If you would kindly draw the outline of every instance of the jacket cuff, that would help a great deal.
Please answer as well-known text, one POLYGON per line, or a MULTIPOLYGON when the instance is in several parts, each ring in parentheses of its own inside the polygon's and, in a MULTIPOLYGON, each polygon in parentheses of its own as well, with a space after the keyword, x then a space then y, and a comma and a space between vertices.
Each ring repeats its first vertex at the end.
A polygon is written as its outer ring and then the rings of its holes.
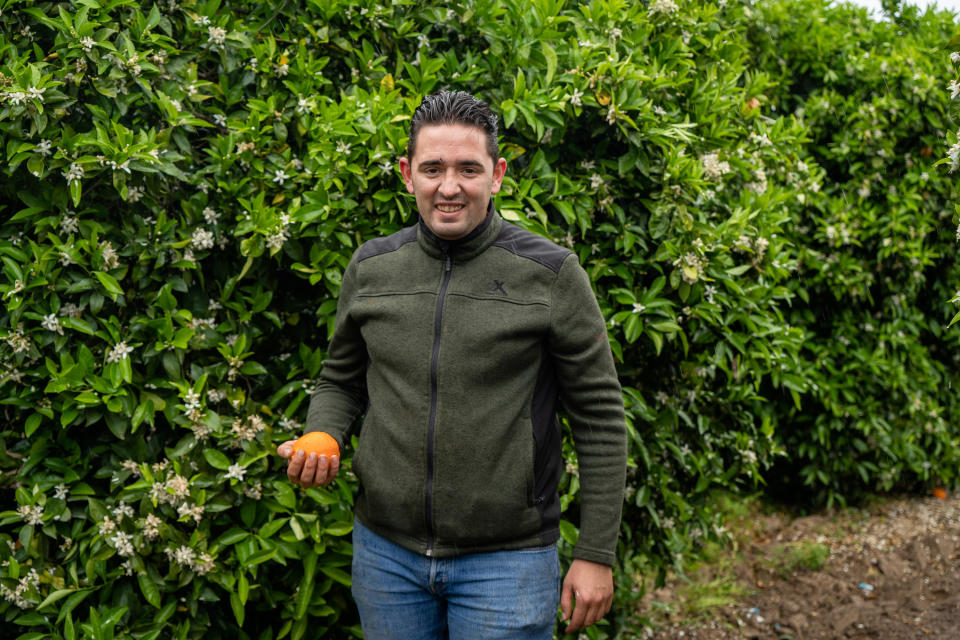
POLYGON ((603 551, 595 549, 584 548, 578 545, 574 547, 573 554, 573 559, 580 559, 612 567, 615 563, 615 553, 603 551))

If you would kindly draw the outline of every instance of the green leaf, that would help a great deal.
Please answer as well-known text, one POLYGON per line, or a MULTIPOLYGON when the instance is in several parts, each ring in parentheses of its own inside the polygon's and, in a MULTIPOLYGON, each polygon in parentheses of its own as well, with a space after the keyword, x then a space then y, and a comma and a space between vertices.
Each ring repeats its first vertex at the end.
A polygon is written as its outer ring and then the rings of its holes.
POLYGON ((24 433, 28 439, 35 432, 42 422, 43 416, 37 413, 33 413, 26 419, 24 427, 24 433))
POLYGON ((559 527, 561 536, 569 545, 576 545, 579 535, 578 529, 573 524, 566 520, 560 520, 559 527))
POLYGON ((46 607, 54 603, 71 594, 76 593, 76 589, 60 589, 50 593, 36 608, 37 611, 41 610, 46 607))
POLYGON ((138 572, 137 577, 138 582, 141 592, 148 603, 159 610, 161 606, 161 598, 159 589, 153 578, 146 572, 138 572))
POLYGON ((546 74, 544 82, 542 86, 545 88, 550 87, 557 68, 558 60, 556 52, 552 46, 543 40, 540 44, 541 44, 543 54, 546 61, 546 74))
POLYGON ((230 459, 223 453, 216 449, 210 448, 203 449, 203 454, 208 463, 214 468, 225 471, 228 470, 231 465, 230 459))
POLYGON ((94 274, 104 288, 111 297, 111 299, 115 301, 118 296, 123 294, 123 291, 116 279, 114 277, 107 273, 99 271, 95 271, 94 274))
POLYGON ((335 567, 325 566, 320 566, 320 571, 335 581, 347 587, 351 587, 351 579, 350 575, 342 570, 335 567))

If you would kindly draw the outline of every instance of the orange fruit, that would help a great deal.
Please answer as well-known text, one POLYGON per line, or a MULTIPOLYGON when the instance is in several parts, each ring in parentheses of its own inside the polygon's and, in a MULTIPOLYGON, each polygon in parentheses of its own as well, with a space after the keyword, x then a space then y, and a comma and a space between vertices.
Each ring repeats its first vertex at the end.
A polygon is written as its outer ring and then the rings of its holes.
POLYGON ((293 446, 293 453, 303 450, 307 456, 311 453, 316 453, 318 457, 325 454, 329 459, 340 455, 339 446, 333 437, 324 432, 314 431, 305 434, 296 441, 293 446))
POLYGON ((947 493, 945 489, 941 488, 936 488, 932 490, 933 496, 941 500, 946 499, 947 493))

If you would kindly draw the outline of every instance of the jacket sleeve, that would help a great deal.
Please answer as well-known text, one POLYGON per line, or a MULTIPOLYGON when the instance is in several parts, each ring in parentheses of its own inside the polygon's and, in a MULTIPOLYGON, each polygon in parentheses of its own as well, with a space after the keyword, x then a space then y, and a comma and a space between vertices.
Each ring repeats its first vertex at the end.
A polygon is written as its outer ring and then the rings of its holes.
POLYGON ((357 263, 355 255, 344 273, 338 303, 334 332, 329 344, 328 355, 321 368, 320 378, 310 399, 305 432, 323 431, 335 438, 343 451, 347 432, 359 414, 364 411, 367 405, 366 371, 368 358, 366 346, 359 327, 350 313, 353 300, 357 287, 357 263))
POLYGON ((570 421, 579 468, 581 503, 580 535, 574 550, 574 557, 609 565, 614 564, 626 475, 626 429, 622 394, 607 336, 606 326, 586 273, 580 266, 574 254, 564 261, 553 287, 549 344, 556 371, 561 403, 570 421))

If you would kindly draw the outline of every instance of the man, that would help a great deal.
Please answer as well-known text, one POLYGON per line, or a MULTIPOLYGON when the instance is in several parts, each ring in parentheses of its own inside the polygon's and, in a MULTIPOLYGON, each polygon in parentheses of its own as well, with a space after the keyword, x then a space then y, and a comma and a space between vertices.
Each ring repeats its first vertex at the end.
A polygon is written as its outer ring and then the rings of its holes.
MULTIPOLYGON (((571 632, 600 621, 612 604, 612 573, 625 475, 626 440, 622 398, 601 314, 586 275, 572 252, 500 219, 493 206, 507 167, 497 152, 497 120, 486 104, 463 92, 442 92, 426 97, 412 118, 407 156, 398 162, 408 191, 416 196, 419 224, 360 246, 344 274, 334 332, 316 393, 311 398, 306 431, 325 430, 343 446, 355 418, 364 413, 352 466, 360 482, 354 534, 353 590, 366 638, 552 638, 558 602, 571 632), (558 399, 569 416, 578 456, 581 491, 580 537, 561 591, 557 548, 560 507, 557 489, 562 467, 561 430, 555 413, 558 399)), ((328 484, 337 474, 340 460, 292 453, 290 441, 279 447, 292 482, 308 487, 328 484)))

